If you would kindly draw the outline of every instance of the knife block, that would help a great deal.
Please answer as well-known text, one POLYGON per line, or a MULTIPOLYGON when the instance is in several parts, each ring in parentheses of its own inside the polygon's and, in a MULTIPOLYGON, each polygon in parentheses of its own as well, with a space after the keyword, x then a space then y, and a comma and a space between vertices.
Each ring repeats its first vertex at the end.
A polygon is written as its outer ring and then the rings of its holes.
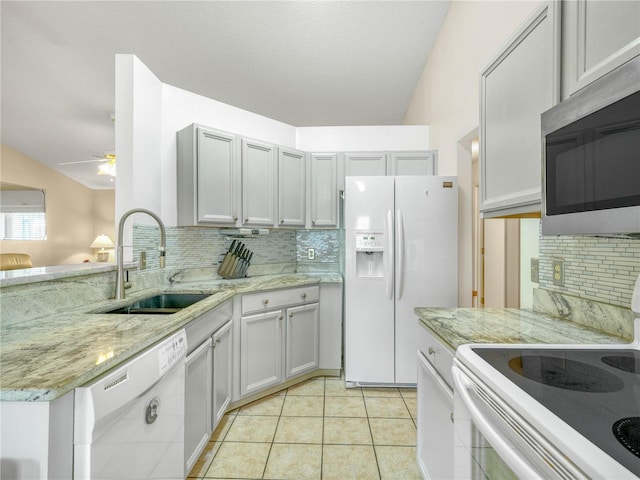
POLYGON ((225 279, 233 279, 246 277, 246 273, 250 263, 231 252, 227 252, 224 257, 217 270, 218 275, 225 279))

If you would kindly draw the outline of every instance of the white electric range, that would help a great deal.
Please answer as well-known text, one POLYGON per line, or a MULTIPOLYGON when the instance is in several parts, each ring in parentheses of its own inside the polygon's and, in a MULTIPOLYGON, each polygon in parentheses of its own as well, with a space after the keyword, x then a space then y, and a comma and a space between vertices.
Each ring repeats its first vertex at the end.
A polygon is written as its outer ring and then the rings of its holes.
MULTIPOLYGON (((595 478, 615 480, 640 478, 640 318, 635 319, 635 342, 618 345, 465 345, 458 348, 453 369, 455 386, 454 403, 455 430, 454 451, 454 479, 568 479, 595 478)), ((633 291, 632 310, 640 317, 640 276, 633 291)))

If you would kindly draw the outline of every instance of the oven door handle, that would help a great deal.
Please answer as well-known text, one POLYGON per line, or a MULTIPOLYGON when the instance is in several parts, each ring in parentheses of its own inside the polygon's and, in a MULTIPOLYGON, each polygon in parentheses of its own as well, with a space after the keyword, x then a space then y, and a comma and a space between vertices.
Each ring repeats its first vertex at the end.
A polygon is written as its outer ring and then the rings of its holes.
POLYGON ((510 443, 505 440, 478 408, 469 392, 473 387, 473 382, 461 372, 455 365, 452 370, 455 387, 460 395, 473 421, 476 426, 498 454, 519 478, 541 478, 540 472, 531 467, 513 447, 510 443))

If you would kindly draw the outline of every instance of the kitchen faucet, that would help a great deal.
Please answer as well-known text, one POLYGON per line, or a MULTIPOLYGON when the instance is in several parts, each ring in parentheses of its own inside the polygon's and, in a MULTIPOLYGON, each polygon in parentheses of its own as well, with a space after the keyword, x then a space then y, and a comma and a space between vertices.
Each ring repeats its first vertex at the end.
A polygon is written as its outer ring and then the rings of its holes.
POLYGON ((165 264, 165 256, 166 238, 165 227, 161 219, 154 213, 146 209, 139 208, 137 209, 132 209, 123 214, 120 220, 118 230, 117 249, 117 263, 116 284, 115 299, 118 300, 125 298, 125 291, 123 273, 123 229, 125 221, 129 216, 135 213, 144 213, 152 217, 158 224, 160 228, 161 238, 159 265, 160 268, 164 268, 165 264))

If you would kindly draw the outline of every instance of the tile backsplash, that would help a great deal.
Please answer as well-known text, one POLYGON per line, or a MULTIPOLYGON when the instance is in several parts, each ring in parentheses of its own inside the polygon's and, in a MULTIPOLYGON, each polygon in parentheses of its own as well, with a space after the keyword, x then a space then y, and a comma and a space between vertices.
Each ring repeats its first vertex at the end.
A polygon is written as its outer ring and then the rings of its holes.
MULTIPOLYGON (((251 264, 254 270, 259 268, 262 273, 268 273, 271 266, 276 270, 281 270, 283 265, 289 265, 293 271, 308 271, 340 272, 340 232, 336 230, 273 230, 263 236, 240 238, 241 242, 254 253, 251 264), (315 248, 315 260, 307 260, 308 248, 315 248)), ((232 243, 233 238, 222 234, 220 228, 184 227, 166 227, 166 269, 175 269, 217 267, 232 243)), ((138 262, 142 251, 146 252, 148 269, 157 269, 158 261, 159 230, 157 226, 134 224, 133 261, 138 262)))
POLYGON ((620 237, 612 238, 588 236, 541 236, 539 258, 540 288, 555 292, 628 308, 630 307, 634 284, 640 273, 640 239, 629 239, 620 237), (562 260, 564 269, 564 286, 554 284, 553 260, 562 260))

